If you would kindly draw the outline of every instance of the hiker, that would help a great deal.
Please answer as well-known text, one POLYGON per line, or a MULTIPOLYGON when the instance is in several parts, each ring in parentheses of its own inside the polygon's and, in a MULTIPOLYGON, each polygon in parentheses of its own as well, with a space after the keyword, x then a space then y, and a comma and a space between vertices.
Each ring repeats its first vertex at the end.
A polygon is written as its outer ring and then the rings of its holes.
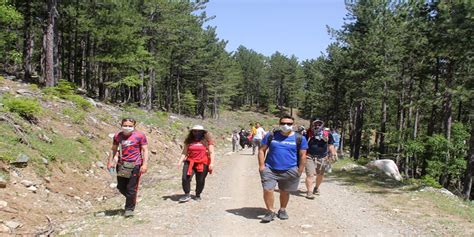
POLYGON ((234 153, 237 149, 238 151, 238 146, 240 142, 240 136, 238 132, 238 130, 234 130, 232 133, 231 137, 232 141, 232 150, 234 153))
POLYGON ((279 122, 280 128, 278 131, 268 133, 262 141, 262 145, 259 151, 258 156, 259 168, 263 190, 263 194, 266 207, 268 211, 262 219, 264 223, 272 221, 277 216, 284 221, 289 218, 286 209, 290 196, 289 192, 297 191, 299 183, 300 177, 305 167, 307 144, 306 138, 294 132, 292 128, 295 119, 290 116, 285 116, 280 118, 279 122), (277 184, 280 192, 280 208, 277 215, 274 210, 274 190, 277 184), (267 150, 268 152, 265 158, 267 150))
POLYGON ((256 131, 254 136, 253 137, 252 151, 252 155, 255 155, 255 151, 257 147, 259 150, 261 146, 261 142, 266 133, 264 129, 261 126, 259 122, 257 122, 256 125, 256 131))
POLYGON ((182 186, 184 194, 179 200, 179 202, 188 202, 191 198, 190 192, 191 190, 191 181, 194 175, 196 175, 196 186, 194 199, 198 201, 201 200, 201 194, 204 188, 207 174, 212 172, 214 164, 214 142, 207 130, 206 131, 202 125, 196 125, 191 128, 187 137, 184 142, 184 146, 181 157, 178 162, 178 168, 183 162, 182 179, 182 186))
POLYGON ((336 152, 335 156, 336 155, 337 157, 337 152, 339 151, 340 147, 340 143, 341 135, 339 134, 337 129, 336 128, 332 128, 334 129, 331 129, 331 133, 333 137, 334 141, 334 148, 336 152))
POLYGON ((107 165, 108 170, 113 173, 116 168, 117 178, 117 189, 126 197, 124 217, 130 217, 134 215, 139 184, 141 175, 147 172, 148 166, 148 153, 147 138, 141 131, 135 130, 136 122, 134 119, 126 118, 121 121, 122 131, 116 133, 113 139, 113 143, 107 165), (115 164, 114 158, 116 155, 119 151, 117 164, 115 164))
POLYGON ((248 137, 247 138, 248 134, 244 129, 241 129, 240 134, 239 132, 240 139, 239 141, 240 145, 244 150, 245 146, 249 144, 248 137))
POLYGON ((319 188, 323 180, 325 169, 329 169, 329 165, 332 160, 335 154, 334 145, 334 140, 330 132, 324 128, 324 122, 319 119, 314 119, 312 126, 311 137, 308 138, 308 144, 307 161, 305 166, 306 174, 306 180, 305 180, 307 191, 306 198, 310 199, 314 199, 314 195, 320 195, 320 190, 319 188), (313 188, 313 182, 316 175, 316 183, 313 188))

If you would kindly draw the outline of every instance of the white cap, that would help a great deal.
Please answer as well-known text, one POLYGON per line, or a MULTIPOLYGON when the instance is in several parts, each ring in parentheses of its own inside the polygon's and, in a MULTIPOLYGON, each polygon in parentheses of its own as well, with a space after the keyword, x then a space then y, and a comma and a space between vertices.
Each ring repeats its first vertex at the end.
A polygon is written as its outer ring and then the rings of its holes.
POLYGON ((205 130, 203 126, 201 125, 195 125, 190 129, 193 130, 205 130))

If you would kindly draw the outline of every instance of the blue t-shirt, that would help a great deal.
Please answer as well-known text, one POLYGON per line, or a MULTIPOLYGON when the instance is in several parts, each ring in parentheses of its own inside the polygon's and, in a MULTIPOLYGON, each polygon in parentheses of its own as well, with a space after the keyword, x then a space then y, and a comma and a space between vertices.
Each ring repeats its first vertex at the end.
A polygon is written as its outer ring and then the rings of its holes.
POLYGON ((340 144, 340 140, 341 136, 336 132, 333 132, 332 134, 334 141, 334 146, 336 149, 336 150, 338 149, 340 144))
MULTIPOLYGON (((272 139, 271 144, 267 144, 270 133, 266 134, 262 141, 262 145, 267 145, 269 148, 267 156, 265 160, 265 165, 271 169, 280 171, 284 170, 288 170, 292 168, 297 166, 297 154, 296 137, 296 133, 289 136, 284 136, 279 132, 275 132, 272 139)), ((303 135, 301 142, 300 150, 308 150, 308 144, 306 139, 303 135)))

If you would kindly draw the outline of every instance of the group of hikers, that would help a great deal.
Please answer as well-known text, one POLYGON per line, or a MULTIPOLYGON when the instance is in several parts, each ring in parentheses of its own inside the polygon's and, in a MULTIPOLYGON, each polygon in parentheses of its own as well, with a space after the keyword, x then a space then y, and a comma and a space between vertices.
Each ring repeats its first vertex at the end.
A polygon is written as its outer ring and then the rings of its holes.
MULTIPOLYGON (((251 126, 250 135, 245 137, 251 141, 252 153, 257 153, 260 177, 262 185, 264 202, 268 211, 262 218, 262 222, 270 222, 276 217, 284 220, 289 218, 286 208, 290 197, 290 193, 298 190, 300 176, 306 172, 306 199, 313 199, 320 194, 320 188, 325 172, 330 167, 330 163, 337 160, 337 152, 340 136, 335 130, 331 131, 324 127, 324 122, 320 119, 312 119, 308 129, 294 128, 295 120, 290 116, 284 116, 279 119, 279 127, 267 133, 258 122, 251 126), (276 213, 274 207, 274 193, 277 183, 280 195, 280 207, 276 213)), ((135 130, 136 120, 129 118, 121 120, 122 130, 115 134, 107 165, 108 170, 117 174, 117 189, 126 197, 124 217, 133 217, 140 178, 148 170, 148 152, 146 136, 142 132, 135 130)), ((179 202, 187 202, 192 199, 191 192, 191 179, 196 176, 195 200, 201 200, 201 194, 204 188, 207 175, 213 171, 215 161, 214 142, 209 132, 202 125, 195 125, 189 131, 186 137, 181 155, 178 161, 178 167, 182 167, 182 187, 184 194, 179 198, 179 202)), ((240 144, 242 131, 233 131, 232 138, 233 150, 236 151, 236 145, 240 144)))

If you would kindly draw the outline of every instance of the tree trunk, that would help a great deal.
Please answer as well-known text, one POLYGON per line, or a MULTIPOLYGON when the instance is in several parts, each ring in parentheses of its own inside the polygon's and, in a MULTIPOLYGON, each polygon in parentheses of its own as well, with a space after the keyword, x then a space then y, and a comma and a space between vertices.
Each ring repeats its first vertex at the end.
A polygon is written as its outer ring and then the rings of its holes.
POLYGON ((462 193, 464 198, 467 199, 474 199, 473 179, 474 177, 474 118, 471 118, 471 132, 469 145, 470 147, 467 159, 467 167, 465 176, 464 181, 464 188, 462 193))
POLYGON ((55 25, 55 20, 57 13, 56 7, 57 5, 57 0, 48 0, 48 16, 47 23, 44 40, 45 40, 44 48, 45 56, 45 67, 44 71, 45 75, 45 84, 47 87, 56 86, 55 69, 55 61, 54 57, 55 53, 54 54, 55 48, 55 41, 54 37, 55 35, 54 31, 55 25))
POLYGON ((354 151, 354 158, 355 160, 359 159, 360 154, 360 150, 362 143, 362 135, 363 123, 364 103, 362 100, 357 107, 357 112, 356 121, 355 132, 354 151))
MULTIPOLYGON (((444 113, 443 124, 444 134, 449 143, 451 136, 452 116, 452 94, 450 90, 453 86, 453 82, 454 80, 452 71, 454 62, 450 59, 447 65, 447 74, 445 84, 444 102, 443 109, 444 113)), ((449 177, 445 172, 440 179, 440 184, 447 188, 448 188, 449 184, 449 177)), ((447 168, 450 160, 450 152, 448 151, 445 158, 445 164, 447 168)), ((446 170, 448 169, 443 169, 446 170)))
POLYGON ((26 82, 30 81, 32 72, 32 67, 31 63, 33 55, 34 44, 34 40, 32 28, 31 4, 31 2, 29 1, 25 1, 26 6, 25 7, 24 26, 24 30, 23 53, 23 61, 24 79, 26 82))
POLYGON ((387 124, 387 103, 388 87, 387 82, 388 81, 384 80, 384 85, 382 103, 382 114, 380 131, 379 136, 379 158, 382 158, 385 153, 386 153, 385 146, 386 122, 387 124))
POLYGON ((156 74, 155 70, 154 68, 150 68, 149 79, 148 78, 147 93, 147 97, 146 108, 147 110, 151 110, 152 109, 153 93, 153 87, 155 82, 156 74))

